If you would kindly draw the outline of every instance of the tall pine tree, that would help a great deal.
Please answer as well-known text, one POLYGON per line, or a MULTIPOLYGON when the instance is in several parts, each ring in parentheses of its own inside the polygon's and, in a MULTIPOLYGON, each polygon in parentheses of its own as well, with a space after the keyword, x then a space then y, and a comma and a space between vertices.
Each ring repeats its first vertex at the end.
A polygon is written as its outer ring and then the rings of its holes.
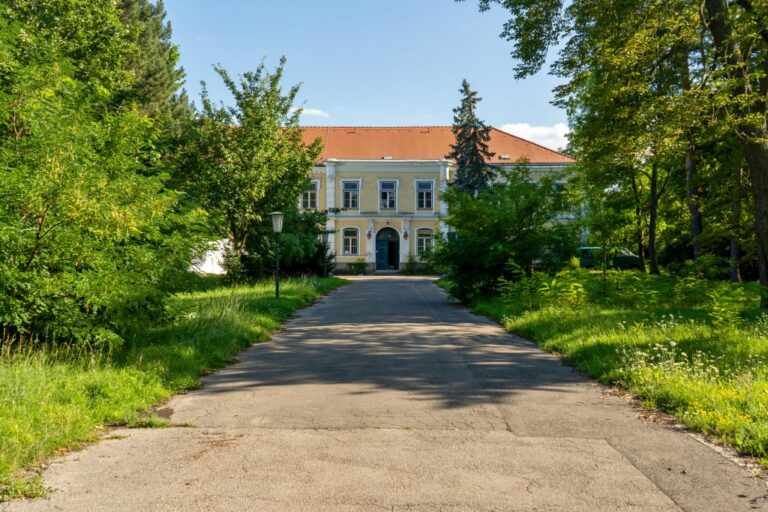
POLYGON ((178 48, 171 40, 172 31, 170 23, 166 21, 166 12, 162 0, 155 2, 148 0, 120 0, 118 5, 123 23, 127 26, 132 41, 135 45, 135 51, 128 65, 134 76, 133 86, 124 93, 125 99, 137 101, 142 113, 158 121, 166 129, 190 119, 193 114, 190 102, 182 88, 185 76, 184 69, 178 66, 179 56, 178 48))
POLYGON ((454 114, 454 120, 452 130, 456 137, 456 142, 451 146, 452 150, 446 157, 455 160, 457 164, 457 172, 454 186, 458 189, 476 196, 479 191, 488 187, 495 174, 485 161, 495 154, 489 151, 488 144, 490 137, 490 127, 486 126, 477 116, 476 111, 477 103, 481 100, 476 91, 472 91, 467 80, 464 79, 460 90, 462 97, 461 105, 453 110, 454 114))

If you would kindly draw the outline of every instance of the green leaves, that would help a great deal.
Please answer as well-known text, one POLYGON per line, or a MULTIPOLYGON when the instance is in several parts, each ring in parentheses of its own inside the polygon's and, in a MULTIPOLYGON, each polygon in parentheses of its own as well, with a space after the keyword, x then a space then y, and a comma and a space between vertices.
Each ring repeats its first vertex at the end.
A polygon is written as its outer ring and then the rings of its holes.
POLYGON ((156 135, 153 123, 128 101, 116 102, 119 90, 129 84, 129 72, 123 67, 131 50, 114 2, 15 1, 11 2, 15 8, 1 7, 8 16, 0 25, 0 52, 11 57, 0 71, 0 257, 0 324, 7 335, 29 333, 53 341, 78 341, 115 346, 128 325, 162 310, 161 302, 187 267, 198 236, 186 227, 193 226, 198 214, 180 208, 181 194, 167 188, 163 172, 154 167, 152 154, 156 135))
POLYGON ((487 295, 496 289, 500 275, 514 280, 517 267, 529 273, 535 260, 546 269, 555 269, 563 266, 574 252, 576 239, 575 226, 554 221, 557 215, 565 212, 567 207, 556 184, 558 176, 546 177, 539 181, 531 181, 526 164, 521 164, 511 169, 499 171, 499 183, 475 196, 452 188, 444 196, 448 206, 448 215, 444 221, 456 232, 456 236, 440 242, 436 251, 431 258, 436 266, 444 268, 454 288, 450 292, 464 300, 474 297, 487 295))
POLYGON ((294 204, 307 183, 309 173, 320 153, 320 141, 306 147, 302 142, 299 112, 292 107, 299 87, 293 85, 285 95, 280 85, 285 63, 284 57, 275 71, 270 73, 262 63, 254 72, 247 72, 235 80, 221 67, 214 67, 235 100, 233 106, 213 105, 204 87, 202 97, 202 111, 198 127, 198 136, 191 151, 196 168, 194 174, 188 174, 187 185, 189 192, 200 198, 203 205, 210 210, 219 213, 226 223, 226 234, 232 238, 235 255, 243 254, 250 229, 272 211, 281 210, 294 204))
POLYGON ((584 183, 593 188, 591 200, 611 200, 617 193, 633 198, 635 240, 642 255, 646 243, 652 272, 658 271, 654 248, 657 231, 668 238, 669 247, 689 245, 688 257, 699 257, 703 249, 717 255, 730 243, 734 269, 731 275, 738 276, 738 248, 743 245, 757 264, 763 295, 763 307, 768 307, 768 221, 768 144, 768 79, 768 10, 763 2, 712 0, 693 2, 686 0, 647 1, 577 0, 571 1, 479 0, 481 11, 496 2, 510 13, 501 36, 512 42, 519 76, 527 76, 541 69, 548 51, 561 44, 552 71, 567 82, 556 89, 556 104, 567 109, 572 129, 571 142, 584 183), (739 211, 747 200, 755 214, 743 223, 724 219, 729 208, 739 211), (751 199, 733 191, 749 187, 751 199), (750 225, 753 234, 745 235, 741 225, 750 225), (731 241, 721 234, 731 232, 731 241))

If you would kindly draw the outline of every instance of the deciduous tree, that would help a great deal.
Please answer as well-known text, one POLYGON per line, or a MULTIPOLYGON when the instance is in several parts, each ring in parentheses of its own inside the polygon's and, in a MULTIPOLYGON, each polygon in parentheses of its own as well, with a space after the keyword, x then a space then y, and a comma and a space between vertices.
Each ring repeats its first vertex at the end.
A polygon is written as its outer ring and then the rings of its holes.
POLYGON ((275 71, 270 73, 262 63, 254 72, 246 72, 236 81, 221 67, 214 67, 234 99, 233 106, 215 105, 204 88, 202 94, 202 110, 199 122, 198 138, 193 149, 194 161, 187 182, 188 190, 199 197, 206 208, 221 217, 226 234, 232 239, 232 250, 237 257, 243 255, 251 228, 264 219, 271 211, 283 209, 287 205, 296 203, 307 182, 309 174, 321 150, 320 139, 308 146, 302 142, 302 130, 299 124, 300 109, 294 109, 294 102, 300 86, 294 86, 284 93, 281 84, 285 62, 283 57, 275 71))

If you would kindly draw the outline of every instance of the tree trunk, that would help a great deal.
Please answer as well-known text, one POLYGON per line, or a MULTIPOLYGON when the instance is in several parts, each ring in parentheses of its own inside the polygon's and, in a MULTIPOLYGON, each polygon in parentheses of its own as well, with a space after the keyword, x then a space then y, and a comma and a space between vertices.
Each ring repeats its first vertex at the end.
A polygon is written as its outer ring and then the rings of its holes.
POLYGON ((647 270, 645 254, 645 249, 644 232, 642 224, 642 209, 640 199, 640 195, 636 179, 633 178, 632 183, 635 200, 635 212, 636 234, 635 232, 639 262, 639 267, 642 272, 646 272, 647 270))
POLYGON ((230 218, 230 235, 232 243, 232 253, 241 258, 245 252, 246 243, 248 235, 248 227, 234 218, 230 218))
POLYGON ((649 211, 649 221, 648 252, 650 268, 650 274, 660 275, 657 252, 656 239, 657 222, 659 197, 658 190, 658 170, 656 164, 653 164, 651 173, 650 186, 649 211))
POLYGON ((740 167, 736 177, 734 202, 732 203, 731 210, 732 215, 731 220, 730 259, 731 265, 730 280, 733 282, 741 282, 740 267, 739 268, 740 258, 740 245, 739 247, 741 227, 740 221, 741 217, 742 191, 741 193, 743 169, 740 167))
MULTIPOLYGON (((728 72, 743 85, 733 91, 733 95, 736 100, 737 113, 745 117, 757 114, 762 115, 762 123, 758 124, 745 122, 739 129, 740 138, 750 172, 755 209, 755 227, 760 285, 760 307, 768 310, 768 144, 764 142, 768 136, 768 128, 765 121, 766 109, 766 101, 748 102, 749 107, 739 107, 741 96, 747 97, 753 94, 748 70, 743 53, 734 35, 728 0, 705 0, 704 23, 712 36, 719 60, 725 65, 728 72)), ((762 20, 752 17, 742 23, 754 22, 758 24, 757 30, 763 38, 764 44, 768 44, 768 27, 763 26, 762 20)), ((762 80, 761 89, 768 87, 768 81, 762 80)), ((764 69, 768 57, 764 55, 763 64, 764 69)), ((762 97, 765 97, 766 90, 761 90, 762 97)))
POLYGON ((733 233, 730 242, 730 257, 731 265, 730 280, 733 282, 741 282, 740 270, 739 267, 740 251, 738 235, 740 212, 741 209, 740 200, 738 200, 732 204, 732 225, 733 233))
POLYGON ((645 254, 645 248, 644 231, 642 225, 642 217, 640 209, 636 207, 636 236, 637 248, 639 260, 639 268, 643 273, 647 272, 647 268, 645 254))
MULTIPOLYGON (((761 142, 753 141, 747 143, 745 151, 746 159, 750 169, 750 175, 752 183, 752 189, 755 207, 755 225, 760 286, 760 307, 768 310, 768 144, 761 142)), ((760 137, 763 141, 768 137, 768 131, 764 125, 760 137)))
POLYGON ((686 153, 686 177, 688 205, 690 214, 691 224, 692 250, 694 259, 698 258, 701 252, 701 246, 699 241, 698 241, 703 229, 702 218, 699 203, 700 190, 698 184, 697 168, 698 164, 696 157, 696 145, 691 136, 686 153))
MULTIPOLYGON (((699 206, 699 198, 701 191, 698 182, 698 161, 696 157, 697 148, 693 133, 688 133, 689 141, 686 150, 685 166, 686 170, 687 199, 691 223, 692 254, 694 259, 698 258, 701 252, 701 246, 698 240, 703 230, 702 223, 702 218, 699 206)), ((680 60, 682 83, 683 91, 690 91, 692 87, 690 75, 689 51, 682 51, 680 60)))

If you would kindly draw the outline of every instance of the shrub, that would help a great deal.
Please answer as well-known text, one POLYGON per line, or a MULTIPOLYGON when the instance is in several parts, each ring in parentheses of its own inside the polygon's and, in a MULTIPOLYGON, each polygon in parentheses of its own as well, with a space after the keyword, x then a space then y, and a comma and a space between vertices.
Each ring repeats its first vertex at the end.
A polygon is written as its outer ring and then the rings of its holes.
POLYGON ((530 275, 535 262, 548 272, 553 272, 567 265, 575 250, 577 238, 575 224, 553 222, 554 217, 568 209, 557 185, 557 176, 547 177, 533 182, 525 165, 520 165, 510 171, 500 171, 500 183, 492 188, 479 192, 476 197, 455 189, 449 190, 444 196, 449 208, 445 222, 455 230, 455 235, 439 241, 431 261, 437 268, 444 270, 451 284, 449 292, 463 301, 493 294, 500 282, 499 277, 509 280, 517 279, 507 267, 508 262, 514 261, 525 274, 530 275))
MULTIPOLYGON (((285 211, 284 225, 280 240, 280 265, 281 275, 293 276, 312 275, 322 276, 332 272, 335 266, 335 259, 323 237, 326 231, 327 214, 325 212, 301 211, 294 207, 285 211)), ((241 258, 242 265, 239 269, 243 277, 233 277, 234 280, 245 278, 251 280, 267 277, 274 274, 276 250, 276 237, 272 229, 271 218, 266 218, 260 223, 252 227, 246 246, 246 254, 241 258)))
POLYGON ((367 272, 367 266, 366 262, 363 258, 359 258, 353 262, 348 264, 350 272, 355 275, 365 275, 367 272))

